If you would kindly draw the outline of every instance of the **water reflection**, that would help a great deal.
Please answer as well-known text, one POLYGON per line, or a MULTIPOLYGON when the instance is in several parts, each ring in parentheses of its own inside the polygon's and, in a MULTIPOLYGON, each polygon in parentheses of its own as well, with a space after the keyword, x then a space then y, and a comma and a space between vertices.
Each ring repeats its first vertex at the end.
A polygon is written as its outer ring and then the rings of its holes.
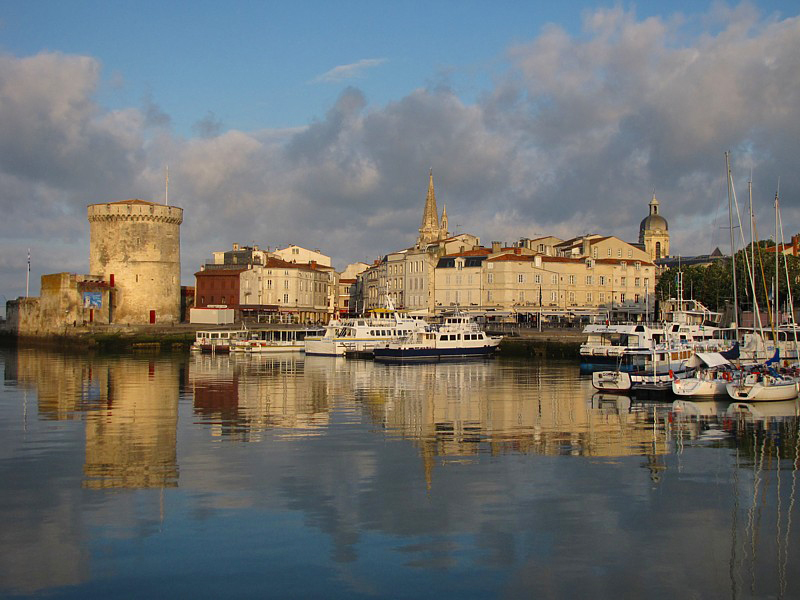
POLYGON ((22 350, 3 354, 5 383, 0 409, 0 514, 7 523, 0 538, 0 593, 110 595, 121 585, 138 596, 152 592, 180 596, 213 596, 281 590, 281 595, 342 597, 393 596, 685 596, 786 597, 797 591, 800 562, 792 552, 800 540, 793 526, 799 447, 797 402, 749 404, 719 402, 650 401, 593 392, 589 379, 579 377, 577 365, 506 360, 403 366, 298 355, 90 357, 22 350), (208 573, 237 573, 217 582, 208 573), (265 581, 282 581, 280 588, 264 588, 265 581))

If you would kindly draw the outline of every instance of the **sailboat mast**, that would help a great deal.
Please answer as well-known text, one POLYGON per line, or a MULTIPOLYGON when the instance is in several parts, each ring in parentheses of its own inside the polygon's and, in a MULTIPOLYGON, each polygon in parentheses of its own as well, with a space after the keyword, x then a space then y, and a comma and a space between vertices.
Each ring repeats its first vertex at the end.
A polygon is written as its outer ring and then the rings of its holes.
POLYGON ((729 210, 729 226, 732 270, 733 290, 734 320, 734 336, 738 341, 738 301, 737 280, 735 264, 735 241, 734 237, 732 216, 733 212, 732 199, 732 177, 729 157, 729 153, 725 152, 727 179, 727 183, 729 210))

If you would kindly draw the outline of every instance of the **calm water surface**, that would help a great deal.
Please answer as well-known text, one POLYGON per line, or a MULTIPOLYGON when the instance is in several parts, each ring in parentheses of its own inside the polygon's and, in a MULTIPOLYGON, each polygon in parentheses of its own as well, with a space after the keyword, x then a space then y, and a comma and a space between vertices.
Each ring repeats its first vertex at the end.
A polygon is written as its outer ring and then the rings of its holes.
POLYGON ((0 406, 0 596, 92 597, 472 598, 800 598, 800 556, 797 491, 799 438, 796 402, 740 406, 717 403, 654 402, 593 393, 589 379, 579 376, 577 363, 506 360, 401 366, 296 355, 253 356, 82 356, 21 349, 0 353, 4 379, 0 406))

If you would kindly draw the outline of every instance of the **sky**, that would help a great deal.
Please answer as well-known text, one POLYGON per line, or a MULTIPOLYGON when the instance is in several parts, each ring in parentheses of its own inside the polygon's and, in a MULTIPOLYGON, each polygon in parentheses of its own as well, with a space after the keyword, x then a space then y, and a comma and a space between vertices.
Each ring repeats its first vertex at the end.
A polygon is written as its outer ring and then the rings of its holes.
MULTIPOLYGON (((440 212, 446 203, 451 232, 476 234, 484 244, 550 235, 568 238, 589 233, 613 235, 634 243, 654 192, 670 228, 672 254, 685 256, 730 250, 724 152, 730 152, 736 196, 744 211, 751 180, 757 237, 775 236, 774 196, 780 190, 781 238, 800 232, 800 6, 793 2, 773 0, 739 3, 698 1, 621 3, 575 1, 539 2, 211 2, 0 0, 0 293, 5 300, 25 295, 28 248, 31 254, 30 295, 38 295, 40 274, 88 271, 89 241, 86 205, 133 198, 165 202, 165 173, 169 169, 169 203, 184 208, 181 242, 182 284, 194 285, 193 273, 216 252, 237 243, 273 248, 294 244, 322 250, 339 270, 355 260, 368 262, 416 242, 431 168, 440 212)), ((735 234, 750 236, 748 225, 735 234)))

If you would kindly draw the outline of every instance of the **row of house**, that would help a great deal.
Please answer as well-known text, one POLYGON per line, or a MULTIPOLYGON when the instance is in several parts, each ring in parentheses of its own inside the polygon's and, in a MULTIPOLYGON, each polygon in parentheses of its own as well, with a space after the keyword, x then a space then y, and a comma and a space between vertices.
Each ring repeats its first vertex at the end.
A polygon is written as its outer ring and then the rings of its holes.
POLYGON ((449 234, 445 206, 439 220, 432 172, 419 234, 414 246, 388 254, 370 264, 356 263, 337 273, 326 254, 294 245, 272 251, 234 244, 232 250, 218 252, 196 273, 195 306, 200 307, 224 306, 238 310, 242 316, 264 319, 324 323, 335 316, 359 314, 385 305, 389 298, 396 307, 415 312, 432 314, 457 307, 478 312, 546 313, 553 314, 618 312, 644 313, 651 309, 657 276, 655 259, 668 249, 667 221, 658 214, 658 202, 654 196, 650 203, 650 215, 641 223, 639 244, 628 243, 616 237, 590 234, 566 240, 550 236, 520 240, 510 245, 496 242, 485 248, 474 234, 449 234))

